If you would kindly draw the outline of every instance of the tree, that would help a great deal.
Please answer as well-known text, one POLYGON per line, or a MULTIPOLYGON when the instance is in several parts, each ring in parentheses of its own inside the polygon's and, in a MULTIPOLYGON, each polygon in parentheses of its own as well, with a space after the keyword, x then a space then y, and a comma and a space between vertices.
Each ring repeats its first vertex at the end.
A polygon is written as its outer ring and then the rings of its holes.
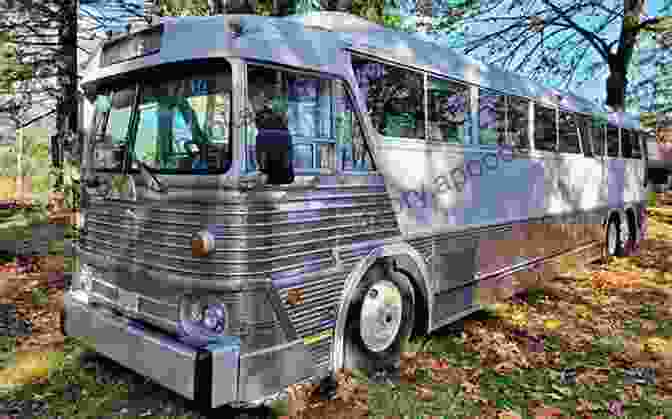
POLYGON ((462 23, 470 26, 470 30, 465 32, 465 53, 503 68, 527 74, 534 79, 550 82, 557 87, 562 85, 566 88, 575 79, 590 80, 601 70, 607 69, 609 74, 605 88, 607 93, 607 103, 613 110, 623 110, 625 106, 625 94, 628 83, 627 74, 640 32, 648 30, 656 30, 667 20, 662 18, 648 18, 644 16, 644 0, 586 0, 582 1, 554 0, 480 0, 480 13, 466 13, 462 23))
MULTIPOLYGON (((78 130, 78 52, 84 52, 84 57, 94 51, 85 49, 88 41, 100 38, 101 28, 115 23, 120 24, 126 17, 142 15, 142 8, 129 0, 112 0, 104 3, 98 0, 80 0, 83 5, 99 7, 99 13, 92 15, 87 8, 78 8, 78 0, 15 0, 0 24, 0 33, 5 33, 15 47, 11 54, 15 62, 14 67, 0 67, 0 81, 6 86, 13 85, 13 94, 0 97, 0 113, 10 116, 17 130, 29 126, 50 116, 56 116, 51 146, 52 159, 55 166, 60 168, 65 157, 76 163, 79 159, 81 136, 78 130), (78 25, 79 17, 98 23, 83 28, 78 25)), ((59 176, 57 187, 62 183, 59 176)))

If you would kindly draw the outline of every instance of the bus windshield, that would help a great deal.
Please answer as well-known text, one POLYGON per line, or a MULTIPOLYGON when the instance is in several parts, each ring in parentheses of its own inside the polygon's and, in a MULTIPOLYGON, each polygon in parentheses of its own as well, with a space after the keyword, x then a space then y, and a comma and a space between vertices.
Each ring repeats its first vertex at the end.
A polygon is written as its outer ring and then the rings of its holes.
POLYGON ((96 98, 96 114, 93 147, 93 169, 108 171, 121 171, 123 159, 127 149, 132 149, 132 164, 129 171, 138 171, 138 161, 151 171, 168 174, 177 173, 211 174, 222 173, 229 169, 231 158, 231 72, 197 73, 177 79, 141 83, 140 97, 135 116, 133 110, 136 86, 129 86, 104 93, 96 98))

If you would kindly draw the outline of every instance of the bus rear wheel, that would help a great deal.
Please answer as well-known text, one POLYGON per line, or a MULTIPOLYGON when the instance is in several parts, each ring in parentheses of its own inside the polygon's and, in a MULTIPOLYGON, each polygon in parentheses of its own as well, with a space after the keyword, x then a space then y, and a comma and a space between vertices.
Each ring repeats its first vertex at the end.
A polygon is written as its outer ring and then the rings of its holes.
POLYGON ((413 288, 408 278, 403 274, 377 263, 367 273, 355 291, 348 312, 344 334, 343 366, 347 369, 360 369, 372 378, 389 376, 397 373, 399 369, 402 342, 410 337, 414 327, 414 307, 415 301, 413 288))
POLYGON ((609 221, 607 225, 606 234, 606 251, 608 257, 618 256, 622 256, 624 254, 623 243, 621 235, 621 229, 617 217, 612 217, 609 221))

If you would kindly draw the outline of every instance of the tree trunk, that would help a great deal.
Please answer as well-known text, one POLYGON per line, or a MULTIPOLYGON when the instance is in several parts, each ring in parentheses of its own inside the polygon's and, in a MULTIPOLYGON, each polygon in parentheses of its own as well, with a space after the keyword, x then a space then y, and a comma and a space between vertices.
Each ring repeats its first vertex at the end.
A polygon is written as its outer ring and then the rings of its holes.
POLYGON ((208 0, 209 9, 212 15, 229 14, 256 14, 256 0, 208 0))
MULTIPOLYGON (((77 28, 78 6, 77 0, 63 0, 61 4, 63 14, 58 36, 62 53, 60 65, 59 85, 61 93, 57 106, 57 116, 56 133, 52 140, 52 160, 55 167, 61 169, 63 165, 65 146, 70 150, 73 144, 65 144, 65 140, 76 138, 78 119, 77 86, 77 28)), ((63 186, 63 176, 60 172, 56 180, 56 190, 63 186)))
MULTIPOLYGON (((610 64, 610 74, 607 79, 606 82, 607 95, 606 104, 617 111, 623 111, 625 102, 625 92, 627 84, 627 81, 625 69, 618 63, 610 64)), ((610 57, 610 61, 612 61, 611 56, 610 57)))
POLYGON ((291 14, 296 8, 296 0, 273 0, 272 16, 287 16, 291 14))
POLYGON ((624 14, 618 48, 615 54, 609 52, 608 62, 610 73, 606 83, 607 95, 606 104, 617 111, 624 111, 625 107, 625 93, 628 82, 627 77, 627 70, 629 67, 633 51, 636 46, 638 38, 638 33, 630 30, 626 30, 626 20, 633 17, 637 22, 644 11, 645 0, 624 0, 624 14))
POLYGON ((432 0, 416 0, 416 14, 417 18, 416 25, 416 31, 428 33, 432 28, 432 16, 433 12, 432 7, 432 0))
POLYGON ((321 10, 330 11, 337 11, 349 13, 352 13, 353 0, 320 0, 320 4, 321 10))

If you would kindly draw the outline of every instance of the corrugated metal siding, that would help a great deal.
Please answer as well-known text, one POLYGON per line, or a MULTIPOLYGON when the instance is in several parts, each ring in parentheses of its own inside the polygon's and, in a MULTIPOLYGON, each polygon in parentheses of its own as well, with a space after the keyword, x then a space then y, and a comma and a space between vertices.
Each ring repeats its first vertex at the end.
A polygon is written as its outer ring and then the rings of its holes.
MULTIPOLYGON (((205 280, 220 279, 272 278, 293 277, 297 279, 276 287, 299 338, 312 336, 333 327, 327 322, 335 320, 334 313, 328 310, 339 301, 347 274, 370 249, 363 248, 342 251, 343 272, 327 274, 319 273, 334 267, 333 249, 369 241, 373 242, 399 235, 396 219, 384 186, 347 185, 342 187, 330 187, 314 193, 307 191, 291 191, 279 202, 221 202, 210 204, 178 203, 139 203, 112 201, 93 203, 88 212, 88 232, 82 242, 82 248, 89 252, 108 255, 150 269, 155 269, 188 276, 198 275, 205 280), (191 257, 191 236, 206 227, 215 237, 217 251, 204 259, 191 257), (305 301, 296 307, 286 303, 288 289, 298 287, 303 289, 305 301), (135 211, 134 218, 127 210, 135 211)), ((317 363, 328 360, 331 339, 326 339, 310 346, 317 363)), ((153 312, 165 314, 165 307, 158 309, 155 304, 153 312)), ((159 294, 149 296, 161 299, 159 294)))

